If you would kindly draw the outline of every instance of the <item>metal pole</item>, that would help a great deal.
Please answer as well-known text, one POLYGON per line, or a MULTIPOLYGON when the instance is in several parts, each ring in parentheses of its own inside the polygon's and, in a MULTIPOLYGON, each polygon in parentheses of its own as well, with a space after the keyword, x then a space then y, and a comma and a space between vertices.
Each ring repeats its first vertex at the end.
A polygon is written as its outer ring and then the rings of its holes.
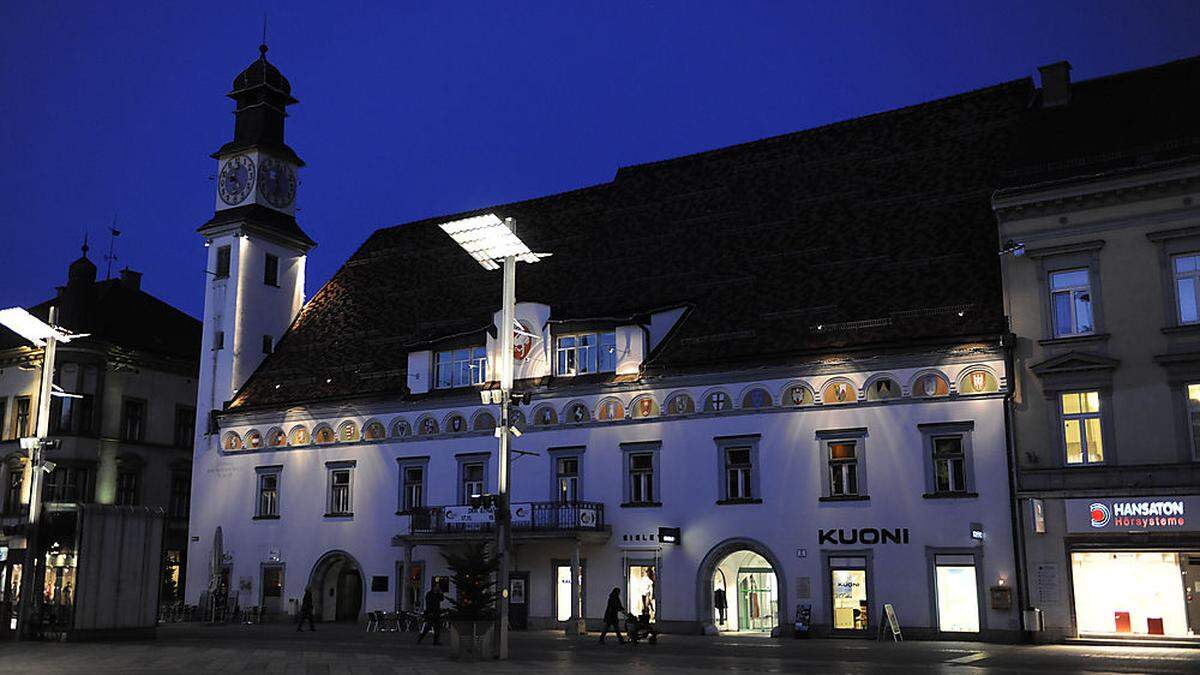
MULTIPOLYGON (((510 437, 510 409, 514 370, 513 331, 515 320, 515 282, 516 258, 508 255, 503 264, 503 298, 501 316, 499 367, 499 375, 501 395, 501 413, 499 445, 497 493, 499 502, 496 515, 497 547, 499 558, 498 578, 499 604, 497 635, 497 659, 507 659, 509 655, 508 625, 509 607, 508 600, 509 544, 510 511, 509 502, 510 437)), ((508 226, 515 231, 515 223, 510 219, 506 219, 508 226)))
MULTIPOLYGON (((35 637, 31 624, 35 607, 40 605, 40 595, 35 584, 37 575, 40 543, 39 530, 44 454, 42 446, 47 439, 49 428, 50 407, 56 349, 56 340, 52 335, 46 338, 40 378, 36 428, 35 435, 39 442, 30 451, 30 491, 25 563, 22 578, 18 626, 20 638, 31 639, 35 637)), ((58 313, 56 307, 50 307, 47 321, 51 326, 56 326, 58 313)))

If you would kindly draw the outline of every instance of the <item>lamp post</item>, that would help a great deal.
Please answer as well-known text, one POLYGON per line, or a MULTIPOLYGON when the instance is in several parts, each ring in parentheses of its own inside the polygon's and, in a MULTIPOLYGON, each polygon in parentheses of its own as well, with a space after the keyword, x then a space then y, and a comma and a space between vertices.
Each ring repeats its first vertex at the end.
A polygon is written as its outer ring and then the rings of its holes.
POLYGON ((511 514, 508 502, 512 430, 510 420, 510 411, 515 360, 513 350, 515 319, 515 271, 518 260, 534 264, 547 255, 534 253, 515 235, 515 221, 510 218, 503 221, 495 215, 489 214, 446 223, 439 226, 486 270, 503 269, 503 284, 498 356, 496 366, 499 384, 499 397, 489 396, 489 400, 500 404, 500 418, 497 434, 499 440, 496 521, 496 546, 499 559, 498 579, 499 595, 499 615, 497 621, 497 659, 508 659, 508 619, 509 611, 508 582, 511 514))
POLYGON ((19 636, 26 639, 34 638, 31 617, 40 597, 35 585, 38 556, 42 481, 45 470, 45 451, 56 446, 48 437, 52 390, 57 342, 66 342, 85 335, 67 333, 56 326, 57 307, 49 307, 48 323, 43 322, 21 308, 11 308, 0 311, 0 323, 37 346, 43 348, 43 358, 41 367, 35 436, 20 439, 21 448, 29 453, 30 479, 28 526, 26 541, 26 554, 21 584, 18 626, 19 636))

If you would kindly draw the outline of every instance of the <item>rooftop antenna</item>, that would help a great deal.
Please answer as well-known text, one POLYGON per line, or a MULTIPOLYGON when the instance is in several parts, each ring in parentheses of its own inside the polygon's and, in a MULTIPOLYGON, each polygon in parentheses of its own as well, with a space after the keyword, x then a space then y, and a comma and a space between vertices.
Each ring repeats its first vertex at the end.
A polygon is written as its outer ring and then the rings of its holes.
POLYGON ((112 225, 110 227, 110 240, 109 251, 104 257, 106 261, 106 280, 111 279, 111 273, 112 263, 118 259, 114 251, 115 239, 122 233, 116 227, 116 214, 114 214, 112 225))
POLYGON ((263 24, 261 46, 265 47, 267 43, 267 20, 268 16, 266 12, 264 12, 263 24))

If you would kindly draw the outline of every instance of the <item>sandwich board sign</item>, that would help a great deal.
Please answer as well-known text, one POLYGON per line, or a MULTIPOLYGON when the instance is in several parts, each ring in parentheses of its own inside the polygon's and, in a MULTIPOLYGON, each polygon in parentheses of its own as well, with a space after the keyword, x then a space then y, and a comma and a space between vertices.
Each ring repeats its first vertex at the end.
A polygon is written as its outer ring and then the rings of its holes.
POLYGON ((896 642, 903 641, 901 630, 892 604, 888 603, 884 605, 877 639, 883 639, 885 635, 896 642))

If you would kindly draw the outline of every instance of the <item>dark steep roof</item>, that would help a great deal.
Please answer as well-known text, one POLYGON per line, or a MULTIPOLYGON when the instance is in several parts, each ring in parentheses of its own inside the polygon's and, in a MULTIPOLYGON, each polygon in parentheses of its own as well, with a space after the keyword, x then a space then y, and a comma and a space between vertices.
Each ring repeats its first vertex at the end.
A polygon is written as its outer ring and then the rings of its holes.
POLYGON ((407 346, 487 327, 499 301, 501 274, 484 271, 437 227, 440 222, 489 211, 518 220, 518 233, 536 251, 553 251, 554 257, 518 269, 517 300, 547 303, 555 319, 629 315, 674 305, 691 307, 675 334, 654 353, 648 367, 667 372, 795 360, 812 354, 923 340, 947 342, 1003 333, 995 219, 989 203, 1001 169, 1014 161, 1018 130, 1034 94, 1031 80, 1024 79, 924 104, 709 152, 619 170, 613 182, 570 192, 377 230, 305 307, 287 334, 242 389, 232 407, 268 406, 340 396, 404 394, 407 346))

